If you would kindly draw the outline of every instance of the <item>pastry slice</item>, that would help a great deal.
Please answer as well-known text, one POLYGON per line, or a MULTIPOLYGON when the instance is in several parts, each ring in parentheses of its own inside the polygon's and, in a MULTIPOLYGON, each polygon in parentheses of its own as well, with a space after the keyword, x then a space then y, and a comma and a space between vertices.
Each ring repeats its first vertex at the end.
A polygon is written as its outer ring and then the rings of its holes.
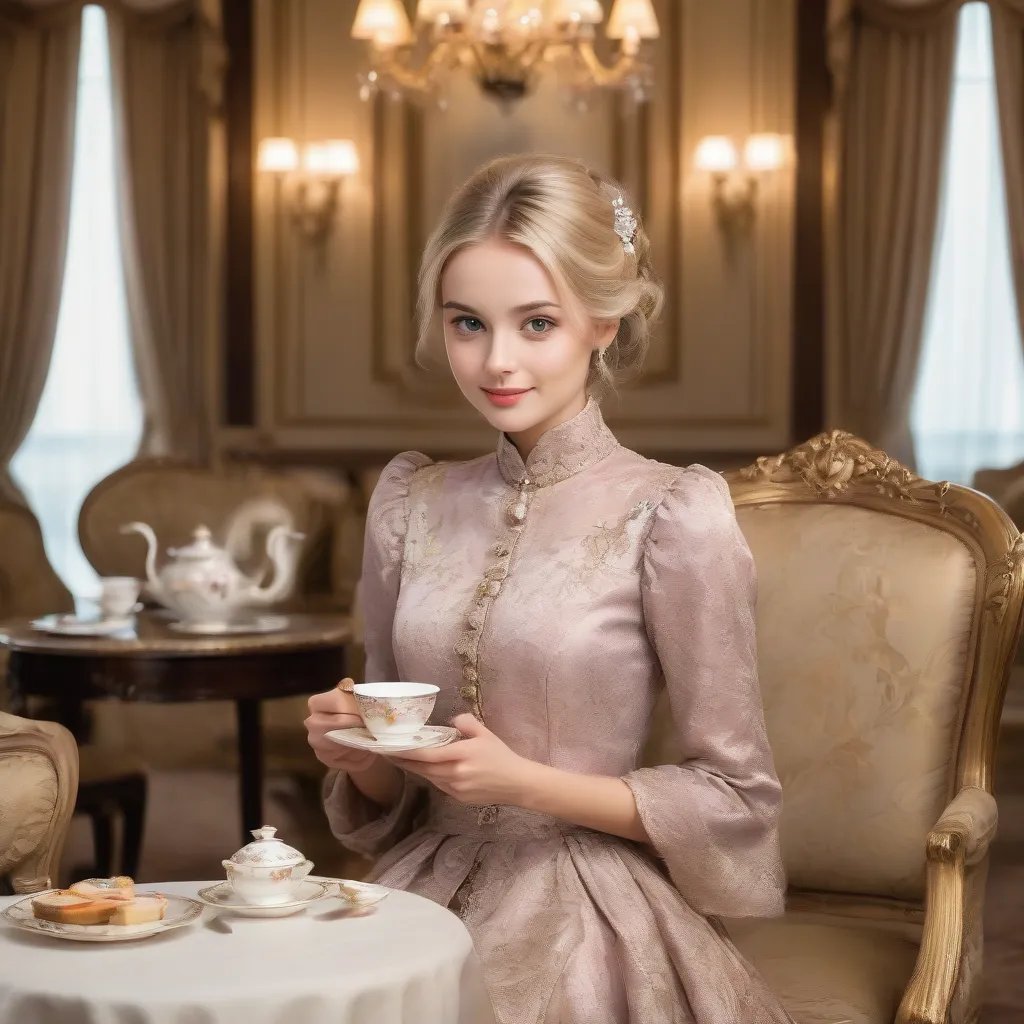
POLYGON ((100 899, 120 901, 130 901, 135 897, 133 879, 127 876, 116 876, 111 878, 92 878, 83 880, 70 886, 68 891, 90 899, 100 899))
POLYGON ((120 902, 107 922, 112 925, 131 925, 155 922, 163 919, 165 914, 168 903, 166 898, 158 894, 148 894, 137 896, 129 902, 120 902))
POLYGON ((118 906, 118 901, 102 899, 93 899, 65 890, 59 890, 54 892, 46 893, 32 900, 33 915, 38 919, 65 924, 87 925, 106 924, 118 906))

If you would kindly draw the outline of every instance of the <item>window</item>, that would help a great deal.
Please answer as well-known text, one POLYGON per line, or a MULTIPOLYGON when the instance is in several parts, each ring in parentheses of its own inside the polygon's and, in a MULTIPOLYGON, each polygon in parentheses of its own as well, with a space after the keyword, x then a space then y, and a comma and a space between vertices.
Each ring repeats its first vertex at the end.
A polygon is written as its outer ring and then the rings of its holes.
POLYGON ((81 552, 77 537, 77 519, 82 500, 95 483, 133 457, 141 437, 142 413, 131 353, 116 211, 110 70, 105 13, 97 6, 84 9, 79 73, 68 249, 53 356, 40 405, 27 438, 12 462, 12 471, 40 521, 49 560, 76 598, 95 590, 96 576, 81 552))
POLYGON ((921 475, 969 484, 977 468, 1010 465, 1024 457, 1024 361, 1013 292, 988 6, 971 2, 961 10, 943 195, 920 367, 911 418, 921 475))

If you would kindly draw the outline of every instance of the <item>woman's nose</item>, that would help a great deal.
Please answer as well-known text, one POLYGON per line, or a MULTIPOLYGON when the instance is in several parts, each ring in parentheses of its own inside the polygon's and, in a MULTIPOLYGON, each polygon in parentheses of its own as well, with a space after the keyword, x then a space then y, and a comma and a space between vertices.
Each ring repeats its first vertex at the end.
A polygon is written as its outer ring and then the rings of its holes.
POLYGON ((516 349, 515 340, 508 337, 504 332, 497 331, 492 334, 489 347, 485 361, 485 371, 496 375, 513 372, 517 368, 516 349))

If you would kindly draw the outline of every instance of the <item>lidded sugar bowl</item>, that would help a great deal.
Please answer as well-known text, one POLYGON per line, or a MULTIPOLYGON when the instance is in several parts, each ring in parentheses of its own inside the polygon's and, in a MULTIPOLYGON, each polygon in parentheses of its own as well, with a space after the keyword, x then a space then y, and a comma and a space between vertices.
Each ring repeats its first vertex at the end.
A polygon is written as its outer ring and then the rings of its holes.
POLYGON ((242 900, 253 905, 270 906, 291 901, 296 898, 301 884, 314 866, 303 854, 276 837, 277 829, 271 825, 250 831, 255 840, 240 849, 228 859, 222 861, 230 885, 242 900))

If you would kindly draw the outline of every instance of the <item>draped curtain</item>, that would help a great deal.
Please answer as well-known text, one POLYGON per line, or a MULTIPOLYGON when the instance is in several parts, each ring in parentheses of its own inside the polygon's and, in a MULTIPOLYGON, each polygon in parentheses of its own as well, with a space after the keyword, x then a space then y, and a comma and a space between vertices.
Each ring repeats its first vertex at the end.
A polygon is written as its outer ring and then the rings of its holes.
POLYGON ((80 9, 18 0, 0 0, 0 311, 0 491, 0 496, 24 501, 9 472, 10 462, 31 426, 49 368, 58 315, 68 232, 80 23, 80 9))
POLYGON ((928 478, 971 484, 978 469, 1009 465, 1024 457, 1024 363, 1013 283, 989 6, 973 2, 961 7, 949 133, 944 156, 942 199, 922 345, 911 418, 919 474, 928 478))
POLYGON ((135 2, 107 3, 115 116, 115 140, 127 298, 136 365, 147 418, 141 449, 146 454, 171 454, 202 462, 208 455, 212 424, 211 321, 215 313, 218 269, 211 243, 210 200, 210 122, 220 106, 220 75, 223 63, 218 19, 194 0, 135 2))
MULTIPOLYGON (((218 337, 220 272, 211 217, 211 126, 218 116, 224 58, 218 0, 92 0, 107 10, 114 89, 115 144, 126 292, 135 365, 147 418, 141 450, 201 460, 208 455, 212 421, 212 354, 218 337)), ((60 304, 68 229, 74 133, 75 95, 83 0, 0 0, 0 310, 0 493, 23 499, 8 470, 31 425, 47 377, 60 304)))
POLYGON ((1021 338, 1024 342, 1024 0, 989 0, 992 21, 993 53, 997 90, 1011 256, 1021 338))
POLYGON ((835 180, 825 182, 833 203, 828 219, 830 314, 830 406, 836 425, 854 431, 910 466, 914 463, 910 410, 917 374, 934 243, 951 86, 959 0, 832 0, 829 21, 829 56, 835 89, 835 123, 831 132, 835 180))

